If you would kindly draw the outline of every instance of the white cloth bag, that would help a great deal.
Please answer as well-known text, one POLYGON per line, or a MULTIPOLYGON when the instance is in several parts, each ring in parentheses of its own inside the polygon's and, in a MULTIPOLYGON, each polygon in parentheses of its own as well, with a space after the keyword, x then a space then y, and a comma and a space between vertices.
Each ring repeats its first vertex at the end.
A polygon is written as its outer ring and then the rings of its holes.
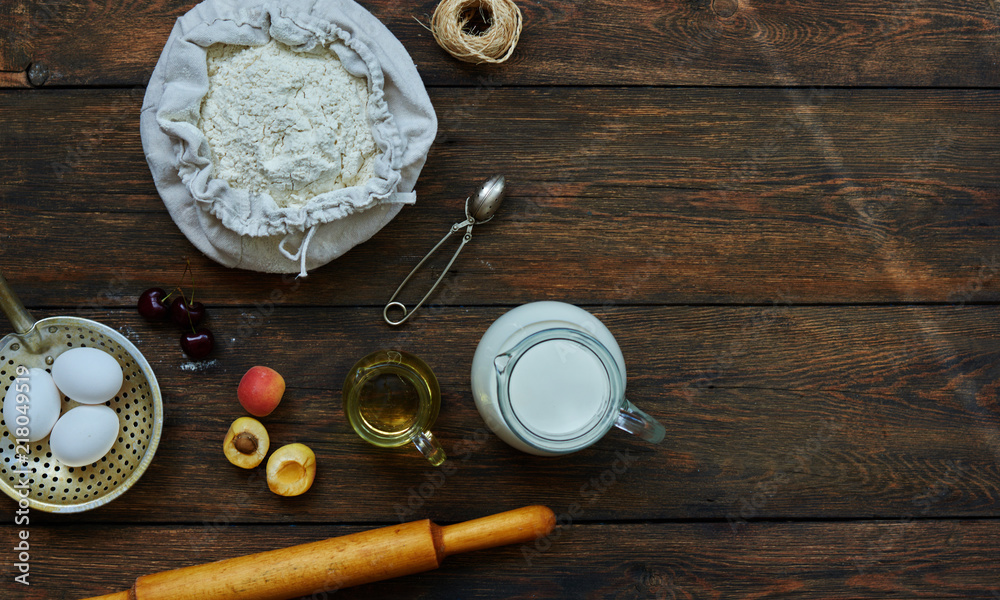
POLYGON ((143 148, 157 188, 173 220, 197 248, 222 265, 264 272, 306 274, 306 270, 322 266, 375 234, 406 205, 415 202, 414 187, 438 128, 435 113, 420 77, 407 51, 386 27, 369 12, 351 0, 205 0, 177 20, 148 84, 140 118, 143 148), (299 51, 308 51, 320 43, 335 52, 348 72, 367 79, 369 120, 379 152, 374 164, 375 176, 366 183, 317 195, 302 207, 280 208, 268 194, 253 194, 213 177, 211 147, 198 125, 202 101, 208 90, 206 48, 215 43, 250 46, 261 46, 273 38, 299 51))

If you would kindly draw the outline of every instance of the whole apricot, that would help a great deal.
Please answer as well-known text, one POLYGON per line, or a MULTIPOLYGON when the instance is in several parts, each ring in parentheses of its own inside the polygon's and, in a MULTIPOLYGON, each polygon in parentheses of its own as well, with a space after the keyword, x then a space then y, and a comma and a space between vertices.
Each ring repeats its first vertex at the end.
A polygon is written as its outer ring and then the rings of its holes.
POLYGON ((256 417, 264 417, 270 414, 279 404, 286 388, 284 378, 273 369, 263 366, 254 366, 248 370, 239 383, 237 393, 239 401, 245 410, 256 417))

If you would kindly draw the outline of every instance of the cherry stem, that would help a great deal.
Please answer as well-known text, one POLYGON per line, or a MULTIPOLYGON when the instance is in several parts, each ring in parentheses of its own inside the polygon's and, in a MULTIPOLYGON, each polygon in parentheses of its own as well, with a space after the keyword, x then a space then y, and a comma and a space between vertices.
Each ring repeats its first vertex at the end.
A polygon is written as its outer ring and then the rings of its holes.
MULTIPOLYGON (((193 322, 190 312, 190 310, 186 311, 184 312, 186 312, 190 327, 193 334, 197 334, 193 322)), ((190 308, 190 303, 188 306, 189 310, 190 308)), ((193 300, 193 296, 192 294, 192 298, 193 300)))
POLYGON ((191 286, 191 297, 190 301, 188 305, 189 310, 185 312, 187 312, 188 320, 193 334, 197 335, 190 312, 190 307, 194 304, 195 292, 195 285, 194 278, 193 269, 191 269, 190 260, 186 259, 187 267, 186 265, 186 270, 190 272, 191 286))
POLYGON ((183 289, 178 286, 174 288, 164 297, 164 300, 166 300, 173 296, 175 292, 180 292, 182 298, 183 300, 183 289))
MULTIPOLYGON (((188 303, 188 309, 194 303, 195 291, 195 287, 193 269, 191 268, 190 259, 186 259, 186 265, 179 282, 179 285, 174 288, 164 299, 165 300, 171 296, 175 291, 180 292, 181 298, 188 303), (190 273, 191 285, 191 297, 189 302, 184 296, 184 293, 182 287, 184 279, 190 273)), ((190 312, 190 310, 186 311, 188 321, 191 328, 192 334, 197 334, 190 312)))
POLYGON ((195 286, 193 270, 190 266, 190 260, 186 259, 187 264, 187 268, 190 272, 191 286, 192 291, 191 294, 191 304, 195 303, 194 302, 194 298, 196 286, 195 286))
MULTIPOLYGON (((186 259, 186 265, 179 282, 175 289, 180 291, 182 298, 184 298, 184 295, 182 287, 184 280, 185 276, 191 271, 190 263, 189 259, 186 259)), ((192 287, 193 285, 193 272, 192 274, 192 287)), ((192 293, 193 296, 193 290, 192 293)))

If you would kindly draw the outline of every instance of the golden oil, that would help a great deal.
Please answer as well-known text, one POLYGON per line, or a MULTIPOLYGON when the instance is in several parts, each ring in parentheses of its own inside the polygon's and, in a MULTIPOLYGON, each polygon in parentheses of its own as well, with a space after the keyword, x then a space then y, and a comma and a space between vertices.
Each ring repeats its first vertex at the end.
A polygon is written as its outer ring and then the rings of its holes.
POLYGON ((427 432, 438 416, 441 398, 438 382, 430 367, 421 359, 409 353, 396 350, 379 350, 364 357, 355 364, 348 374, 343 387, 343 407, 349 422, 357 434, 371 444, 381 447, 398 447, 410 442, 423 432, 427 432))

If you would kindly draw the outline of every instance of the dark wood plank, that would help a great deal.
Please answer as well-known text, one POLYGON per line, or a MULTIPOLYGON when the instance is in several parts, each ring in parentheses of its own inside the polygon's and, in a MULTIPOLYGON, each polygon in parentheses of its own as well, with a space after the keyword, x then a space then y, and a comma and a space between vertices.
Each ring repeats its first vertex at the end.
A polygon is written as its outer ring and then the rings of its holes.
MULTIPOLYGON (((404 43, 428 84, 477 86, 504 83, 543 85, 821 85, 987 87, 1000 83, 995 65, 1000 49, 1000 10, 994 2, 972 3, 950 0, 873 5, 863 0, 830 3, 819 0, 773 2, 756 5, 727 0, 625 2, 621 0, 518 2, 524 14, 524 31, 512 60, 498 67, 476 67, 454 60, 440 49, 424 26, 438 2, 401 3, 389 0, 363 2, 404 43)), ((32 21, 35 46, 30 60, 46 68, 45 85, 136 85, 147 80, 176 19, 197 2, 190 0, 162 0, 139 3, 117 0, 96 7, 80 0, 49 0, 37 3, 32 21)))
MULTIPOLYGON (((1000 239, 999 104, 996 92, 942 91, 829 90, 812 96, 778 90, 496 89, 472 98, 451 89, 433 91, 443 126, 418 186, 419 199, 374 239, 320 270, 280 302, 377 305, 385 301, 410 269, 462 213, 463 198, 491 171, 507 172, 512 190, 496 221, 480 228, 435 301, 446 304, 518 303, 542 298, 584 303, 762 303, 782 294, 793 302, 963 302, 1000 300, 996 239, 1000 239)), ((136 127, 141 90, 0 93, 0 120, 10 124, 8 148, 16 149, 0 179, 0 212, 11 225, 2 268, 30 305, 76 302, 123 305, 148 285, 175 283, 186 258, 193 260, 201 289, 216 304, 255 302, 289 281, 221 267, 199 255, 172 224, 152 184, 136 127), (19 274, 42 256, 52 269, 19 274)))
POLYGON ((8 87, 27 71, 32 53, 34 38, 30 31, 30 22, 31 4, 26 0, 7 0, 0 7, 0 87, 8 87))
MULTIPOLYGON (((473 351, 484 330, 504 308, 432 310, 407 330, 391 331, 380 322, 380 309, 277 308, 272 312, 214 310, 210 323, 221 345, 211 361, 193 365, 179 352, 175 327, 145 325, 131 312, 85 312, 125 332, 150 359, 165 394, 166 423, 158 456, 137 486, 112 504, 74 517, 74 521, 231 523, 297 521, 388 521, 424 517, 455 520, 504 509, 504 505, 545 503, 561 511, 577 501, 586 505, 587 519, 726 519, 741 529, 760 519, 814 518, 997 517, 1000 492, 1000 431, 996 427, 1000 326, 1000 307, 790 307, 781 303, 771 307, 689 308, 591 307, 619 339, 629 370, 629 399, 663 422, 669 433, 663 445, 653 447, 615 430, 592 448, 554 460, 519 453, 486 432, 469 394, 469 373, 473 351), (455 462, 447 472, 431 468, 412 448, 384 451, 369 447, 352 433, 341 411, 340 387, 353 361, 379 347, 403 348, 425 358, 437 373, 443 392, 443 409, 434 430, 455 462), (297 499, 282 499, 269 491, 260 472, 241 471, 225 461, 220 445, 230 421, 244 414, 234 395, 240 377, 253 364, 268 364, 283 374, 289 387, 281 407, 265 421, 274 445, 302 441, 316 450, 319 469, 314 489, 297 499)), ((0 503, 0 521, 13 518, 11 502, 0 503)), ((58 524, 64 518, 38 514, 36 522, 58 524)))
MULTIPOLYGON (((993 140, 998 133, 998 91, 643 89, 491 89, 472 95, 458 88, 432 90, 439 121, 439 134, 422 177, 425 190, 442 191, 469 177, 470 164, 487 173, 491 169, 507 172, 519 192, 534 195, 564 194, 595 184, 616 188, 642 185, 658 188, 717 191, 719 204, 726 204, 729 193, 748 191, 785 198, 814 199, 854 195, 860 201, 927 201, 945 194, 973 200, 997 187, 996 165, 1000 152, 993 140)), ((19 91, 0 94, 0 116, 9 126, 9 147, 19 150, 4 178, 6 193, 31 204, 93 210, 92 199, 74 197, 97 190, 103 195, 135 194, 136 188, 152 190, 139 136, 138 114, 144 92, 141 87, 122 90, 19 91), (51 198, 55 189, 71 194, 66 198, 51 198)), ((156 205, 117 204, 118 209, 147 210, 156 205)), ((450 196, 465 198, 466 190, 450 190, 450 196)))
MULTIPOLYGON (((897 597, 995 599, 1000 593, 995 568, 1000 527, 996 521, 914 521, 857 523, 759 523, 750 531, 734 535, 725 524, 642 524, 568 525, 534 548, 516 546, 449 557, 438 570, 334 592, 342 598, 553 598, 611 598, 618 600, 693 598, 765 598, 848 599, 897 597)), ((45 590, 45 597, 78 597, 127 589, 138 575, 351 533, 361 528, 336 526, 304 527, 283 526, 227 528, 209 532, 203 528, 111 527, 32 527, 31 591, 17 588, 10 600, 41 598, 34 590, 45 590)), ((322 590, 307 598, 327 597, 322 590)))

